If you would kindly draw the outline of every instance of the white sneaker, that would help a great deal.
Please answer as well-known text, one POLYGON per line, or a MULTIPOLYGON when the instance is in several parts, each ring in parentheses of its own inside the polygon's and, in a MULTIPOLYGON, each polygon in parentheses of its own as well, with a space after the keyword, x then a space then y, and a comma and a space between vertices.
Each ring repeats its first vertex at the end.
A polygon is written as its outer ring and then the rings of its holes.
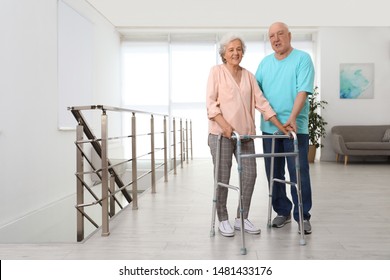
POLYGON ((226 237, 231 237, 235 235, 234 230, 229 221, 227 220, 223 221, 221 221, 219 225, 219 230, 222 235, 226 237))
MULTIPOLYGON (((244 219, 244 228, 245 232, 249 233, 250 234, 260 234, 261 230, 260 229, 255 227, 248 219, 244 219)), ((234 228, 237 230, 241 230, 241 219, 237 218, 236 217, 234 228)))

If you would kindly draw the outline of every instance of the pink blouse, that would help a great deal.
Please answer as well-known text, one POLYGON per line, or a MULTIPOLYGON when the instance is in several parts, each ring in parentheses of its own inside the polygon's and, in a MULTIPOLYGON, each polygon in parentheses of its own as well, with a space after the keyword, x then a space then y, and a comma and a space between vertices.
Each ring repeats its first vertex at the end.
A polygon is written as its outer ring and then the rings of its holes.
POLYGON ((243 68, 240 85, 238 85, 229 71, 224 64, 214 66, 211 70, 208 81, 206 102, 209 121, 209 133, 217 135, 222 133, 222 128, 212 119, 220 113, 228 123, 241 135, 252 135, 256 134, 255 125, 255 108, 259 110, 263 115, 265 120, 269 120, 272 116, 276 115, 269 103, 262 93, 253 74, 247 70, 243 68))

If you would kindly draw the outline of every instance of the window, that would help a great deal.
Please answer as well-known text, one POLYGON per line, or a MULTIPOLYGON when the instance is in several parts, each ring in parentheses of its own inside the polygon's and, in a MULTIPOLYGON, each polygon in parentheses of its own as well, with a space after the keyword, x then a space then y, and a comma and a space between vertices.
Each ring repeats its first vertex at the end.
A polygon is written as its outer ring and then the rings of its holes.
POLYGON ((171 43, 172 91, 172 103, 204 103, 207 80, 210 69, 215 63, 215 43, 191 43, 186 42, 182 43, 171 43))
POLYGON ((127 42, 123 44, 122 57, 122 106, 134 109, 145 110, 156 112, 163 113, 168 113, 169 93, 169 65, 168 46, 167 42, 127 42))
POLYGON ((186 117, 192 119, 192 137, 194 148, 194 152, 197 157, 209 157, 209 152, 207 142, 208 122, 205 104, 207 80, 211 67, 216 64, 215 41, 207 41, 202 38, 198 38, 201 42, 176 39, 171 41, 171 79, 172 83, 171 94, 171 111, 173 116, 186 117))

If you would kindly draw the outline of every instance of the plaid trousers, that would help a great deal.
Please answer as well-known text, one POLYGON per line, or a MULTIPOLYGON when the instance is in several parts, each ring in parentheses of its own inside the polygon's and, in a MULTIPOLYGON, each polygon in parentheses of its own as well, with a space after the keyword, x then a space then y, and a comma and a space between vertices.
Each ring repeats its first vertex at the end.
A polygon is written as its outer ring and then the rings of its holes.
MULTIPOLYGON (((242 182, 243 210, 243 215, 244 219, 248 218, 248 215, 257 174, 256 162, 256 158, 244 158, 241 160, 242 166, 242 174, 241 178, 242 182)), ((237 145, 236 140, 221 137, 221 143, 219 167, 219 175, 218 182, 221 182, 225 184, 229 184, 232 164, 232 156, 234 155, 237 161, 236 151, 237 153, 237 145)), ((218 186, 217 191, 217 197, 216 208, 219 221, 228 220, 227 201, 228 193, 228 189, 224 187, 218 186)), ((208 139, 208 144, 210 148, 214 166, 215 167, 216 161, 216 157, 218 141, 218 135, 209 134, 208 139)), ((255 150, 253 138, 241 143, 241 154, 254 154, 255 150)), ((238 207, 236 217, 240 217, 238 207)), ((215 174, 215 168, 214 169, 215 174)))

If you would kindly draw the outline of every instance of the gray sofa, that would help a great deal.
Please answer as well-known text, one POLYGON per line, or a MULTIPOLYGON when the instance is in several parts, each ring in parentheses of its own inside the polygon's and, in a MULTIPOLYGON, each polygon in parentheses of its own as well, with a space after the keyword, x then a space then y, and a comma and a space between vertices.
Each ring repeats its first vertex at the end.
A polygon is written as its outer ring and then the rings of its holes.
POLYGON ((390 125, 341 125, 339 126, 335 126, 331 128, 331 140, 333 149, 336 154, 336 162, 338 162, 340 156, 344 156, 344 164, 347 164, 349 156, 390 156, 390 125))

